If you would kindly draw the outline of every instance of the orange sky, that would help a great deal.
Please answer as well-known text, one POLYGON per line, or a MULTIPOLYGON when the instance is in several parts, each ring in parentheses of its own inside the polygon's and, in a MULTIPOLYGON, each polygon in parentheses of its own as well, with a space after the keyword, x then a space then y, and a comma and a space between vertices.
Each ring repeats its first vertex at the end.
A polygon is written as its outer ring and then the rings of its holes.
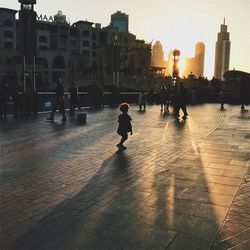
MULTIPOLYGON (((214 63, 215 45, 217 34, 225 16, 230 34, 231 48, 230 69, 236 68, 236 69, 250 72, 250 0, 173 0, 156 0, 152 1, 148 0, 83 0, 37 0, 36 10, 38 14, 54 15, 60 9, 66 14, 71 23, 80 20, 86 20, 101 23, 103 27, 110 23, 110 15, 118 10, 129 14, 129 26, 130 32, 136 34, 138 39, 143 39, 147 41, 160 40, 164 47, 166 58, 169 50, 176 48, 181 49, 181 57, 193 57, 195 44, 200 41, 204 42, 206 46, 205 65, 205 75, 212 78, 214 70, 214 63)), ((19 5, 18 0, 0 0, 0 6, 10 8, 18 9, 19 5)))

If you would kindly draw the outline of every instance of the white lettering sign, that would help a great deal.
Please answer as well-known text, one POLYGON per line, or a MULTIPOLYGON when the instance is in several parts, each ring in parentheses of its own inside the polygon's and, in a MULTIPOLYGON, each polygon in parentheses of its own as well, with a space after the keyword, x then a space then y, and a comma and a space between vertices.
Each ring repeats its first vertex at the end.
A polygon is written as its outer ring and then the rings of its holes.
POLYGON ((47 16, 46 14, 44 15, 40 14, 39 16, 37 13, 36 18, 39 21, 54 22, 60 22, 67 23, 66 18, 66 16, 64 15, 58 15, 58 14, 54 16, 47 16))

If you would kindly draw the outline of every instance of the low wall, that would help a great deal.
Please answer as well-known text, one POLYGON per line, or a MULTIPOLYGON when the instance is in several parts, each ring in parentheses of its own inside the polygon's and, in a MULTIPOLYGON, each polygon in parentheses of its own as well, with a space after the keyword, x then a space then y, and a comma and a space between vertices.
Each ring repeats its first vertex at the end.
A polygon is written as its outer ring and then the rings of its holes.
MULTIPOLYGON (((9 101, 7 111, 8 114, 13 114, 14 110, 18 110, 17 112, 17 116, 22 116, 20 115, 40 112, 49 111, 52 109, 55 93, 56 92, 39 92, 35 94, 31 93, 19 93, 16 104, 12 101, 9 101)), ((99 106, 107 105, 112 106, 116 106, 123 102, 133 103, 137 103, 138 99, 139 92, 121 92, 116 94, 111 92, 104 92, 102 98, 93 103, 92 99, 92 104, 99 106)), ((219 103, 220 101, 218 94, 212 91, 212 92, 197 93, 194 96, 191 91, 188 91, 188 102, 193 104, 209 102, 219 103)), ((90 105, 91 101, 89 96, 87 92, 78 92, 78 102, 80 107, 86 107, 90 105)), ((227 98, 226 99, 225 103, 235 104, 239 104, 239 101, 237 97, 227 98)), ((67 91, 65 94, 65 109, 69 108, 69 94, 67 91)), ((158 104, 159 100, 159 94, 155 93, 153 97, 153 102, 158 104)))

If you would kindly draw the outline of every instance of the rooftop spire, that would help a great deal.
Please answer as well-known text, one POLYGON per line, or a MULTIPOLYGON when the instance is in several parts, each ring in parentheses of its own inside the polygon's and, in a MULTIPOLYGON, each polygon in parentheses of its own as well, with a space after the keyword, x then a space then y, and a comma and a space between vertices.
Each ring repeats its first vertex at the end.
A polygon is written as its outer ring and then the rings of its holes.
POLYGON ((223 24, 225 25, 225 18, 224 16, 223 24))

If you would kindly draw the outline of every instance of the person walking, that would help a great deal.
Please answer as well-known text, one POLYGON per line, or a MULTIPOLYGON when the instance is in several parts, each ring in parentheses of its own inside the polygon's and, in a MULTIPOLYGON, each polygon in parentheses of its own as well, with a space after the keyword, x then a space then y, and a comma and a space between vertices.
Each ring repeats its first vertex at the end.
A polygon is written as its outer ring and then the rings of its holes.
POLYGON ((169 108, 171 103, 171 89, 169 85, 166 89, 166 99, 165 103, 166 107, 165 105, 165 111, 168 112, 169 112, 169 108))
POLYGON ((142 111, 142 107, 143 107, 143 111, 145 111, 146 107, 146 96, 143 90, 141 90, 141 92, 139 94, 138 101, 139 107, 139 111, 142 111))
POLYGON ((239 98, 240 96, 241 111, 244 112, 245 110, 245 106, 247 106, 249 102, 250 98, 249 87, 250 81, 250 77, 246 77, 240 80, 240 86, 239 93, 240 94, 239 98))
POLYGON ((221 108, 221 110, 224 110, 225 97, 225 93, 224 89, 221 89, 219 93, 221 108))
POLYGON ((70 107, 70 111, 69 116, 74 117, 75 115, 75 109, 78 104, 78 100, 77 91, 78 93, 77 86, 76 88, 73 81, 71 85, 71 86, 68 91, 69 91, 69 95, 70 107))
POLYGON ((62 117, 61 121, 65 122, 68 119, 66 119, 64 103, 64 94, 65 90, 63 85, 62 84, 61 80, 60 78, 57 82, 57 84, 55 90, 56 93, 54 102, 52 110, 49 118, 47 118, 47 121, 54 121, 54 115, 57 109, 59 109, 62 113, 62 117))
POLYGON ((187 90, 184 86, 184 83, 182 82, 180 82, 178 88, 177 86, 176 100, 175 115, 178 119, 179 115, 180 108, 182 110, 184 114, 182 118, 185 120, 186 119, 188 115, 186 106, 187 100, 187 90))
POLYGON ((118 134, 122 137, 120 141, 116 146, 117 146, 119 150, 125 150, 126 148, 123 144, 128 138, 128 133, 129 131, 131 135, 133 134, 132 129, 131 121, 132 121, 131 117, 128 115, 129 105, 126 103, 122 103, 120 106, 120 110, 122 113, 122 114, 118 116, 118 121, 119 125, 117 131, 118 134))
POLYGON ((166 98, 166 88, 164 84, 161 86, 161 87, 159 95, 160 98, 161 112, 163 111, 163 108, 165 112, 166 98))

